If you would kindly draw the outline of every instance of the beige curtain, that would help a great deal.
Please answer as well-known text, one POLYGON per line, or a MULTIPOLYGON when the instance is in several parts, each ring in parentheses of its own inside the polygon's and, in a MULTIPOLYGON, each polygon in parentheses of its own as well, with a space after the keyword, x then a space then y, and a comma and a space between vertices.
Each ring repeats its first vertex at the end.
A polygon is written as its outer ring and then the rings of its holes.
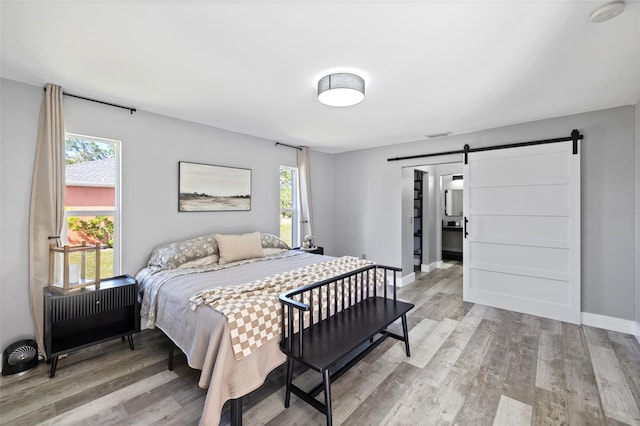
POLYGON ((60 237, 63 227, 65 195, 65 135, 62 87, 47 83, 40 111, 32 185, 30 213, 29 257, 30 273, 30 299, 36 337, 40 352, 44 355, 43 320, 43 289, 48 283, 49 260, 48 253, 50 243, 60 244, 60 237))
POLYGON ((309 152, 308 147, 303 147, 297 151, 297 157, 299 176, 299 182, 300 204, 301 212, 300 217, 301 225, 300 229, 302 241, 306 235, 313 236, 312 230, 311 199, 309 152))

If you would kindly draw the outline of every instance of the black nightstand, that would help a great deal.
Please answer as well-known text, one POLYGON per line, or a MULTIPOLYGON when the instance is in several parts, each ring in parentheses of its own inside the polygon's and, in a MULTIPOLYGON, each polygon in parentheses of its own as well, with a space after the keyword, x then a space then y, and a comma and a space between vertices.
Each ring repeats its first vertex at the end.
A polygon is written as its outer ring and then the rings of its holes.
POLYGON ((54 377, 58 359, 60 355, 81 349, 116 337, 127 337, 131 350, 134 350, 133 333, 140 331, 139 305, 137 301, 138 285, 135 279, 127 275, 100 280, 100 289, 88 287, 75 291, 67 295, 44 288, 44 332, 47 361, 51 363, 50 377, 54 377))
POLYGON ((315 254, 323 255, 324 253, 324 248, 319 246, 311 248, 304 248, 300 247, 295 249, 300 250, 308 253, 315 254))

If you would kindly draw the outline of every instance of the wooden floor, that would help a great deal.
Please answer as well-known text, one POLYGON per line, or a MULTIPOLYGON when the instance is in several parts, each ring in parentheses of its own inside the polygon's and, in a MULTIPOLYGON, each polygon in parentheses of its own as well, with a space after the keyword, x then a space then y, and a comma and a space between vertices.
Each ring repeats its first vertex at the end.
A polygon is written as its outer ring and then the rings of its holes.
MULTIPOLYGON (((450 425, 640 425, 640 346, 633 336, 584 326, 579 326, 462 302, 461 265, 453 264, 449 268, 418 275, 417 281, 401 290, 402 299, 415 303, 416 307, 408 314, 412 357, 406 359, 400 342, 388 339, 333 384, 334 423, 346 425, 393 424, 450 425)), ((53 424, 57 425, 78 424, 99 425, 126 424, 197 425, 206 393, 197 386, 199 372, 186 367, 184 355, 177 356, 175 371, 167 371, 167 341, 158 331, 146 330, 136 336, 136 351, 130 351, 127 343, 118 339, 75 353, 59 361, 56 377, 50 380, 46 363, 22 375, 3 377, 0 382, 0 423, 15 425, 53 424)), ((244 398, 244 424, 296 425, 324 424, 324 416, 293 396, 290 409, 283 409, 284 372, 282 366, 270 375, 262 388, 244 398)), ((298 385, 314 386, 320 379, 318 373, 299 371, 298 385)), ((226 405, 221 424, 229 424, 229 411, 226 405)))

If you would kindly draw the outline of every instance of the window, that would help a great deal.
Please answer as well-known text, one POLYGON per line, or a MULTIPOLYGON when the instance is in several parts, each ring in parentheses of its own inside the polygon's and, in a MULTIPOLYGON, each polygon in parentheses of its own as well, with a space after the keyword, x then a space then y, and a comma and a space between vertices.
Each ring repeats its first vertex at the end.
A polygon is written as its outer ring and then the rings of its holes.
MULTIPOLYGON (((85 241, 89 244, 101 243, 100 274, 102 278, 120 275, 120 181, 119 177, 120 163, 120 142, 111 140, 70 134, 66 134, 65 145, 65 222, 63 237, 66 244, 77 245, 85 241)), ((89 255, 87 267, 90 275, 95 265, 91 265, 89 255)))
POLYGON ((300 246, 299 217, 298 192, 298 172, 297 168, 282 166, 280 168, 280 238, 288 243, 292 247, 296 247, 300 246))

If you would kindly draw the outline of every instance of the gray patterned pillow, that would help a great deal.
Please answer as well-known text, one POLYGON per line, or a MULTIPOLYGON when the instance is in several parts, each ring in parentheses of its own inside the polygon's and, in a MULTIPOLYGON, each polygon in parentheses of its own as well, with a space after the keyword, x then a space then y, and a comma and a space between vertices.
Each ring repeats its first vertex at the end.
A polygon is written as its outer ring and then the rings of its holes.
POLYGON ((290 249, 289 245, 284 241, 276 236, 272 234, 265 233, 261 233, 261 242, 263 248, 273 248, 286 249, 290 249))
POLYGON ((163 269, 174 269, 186 262, 199 258, 214 254, 218 254, 218 246, 214 234, 209 234, 203 236, 162 245, 157 247, 153 250, 148 262, 148 266, 157 266, 163 269))

